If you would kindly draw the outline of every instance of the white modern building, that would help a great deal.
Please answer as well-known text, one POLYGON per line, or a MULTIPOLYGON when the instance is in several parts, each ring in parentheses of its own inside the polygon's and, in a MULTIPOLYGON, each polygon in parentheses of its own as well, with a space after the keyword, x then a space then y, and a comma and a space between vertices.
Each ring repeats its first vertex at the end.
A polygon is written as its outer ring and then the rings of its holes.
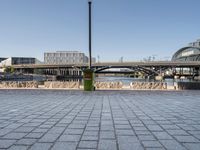
POLYGON ((45 52, 44 55, 44 63, 47 64, 81 64, 86 63, 88 62, 88 58, 84 53, 76 51, 57 51, 55 52, 45 52))
POLYGON ((10 57, 6 59, 5 59, 0 62, 0 67, 16 65, 29 64, 40 64, 41 62, 35 58, 27 57, 10 57))

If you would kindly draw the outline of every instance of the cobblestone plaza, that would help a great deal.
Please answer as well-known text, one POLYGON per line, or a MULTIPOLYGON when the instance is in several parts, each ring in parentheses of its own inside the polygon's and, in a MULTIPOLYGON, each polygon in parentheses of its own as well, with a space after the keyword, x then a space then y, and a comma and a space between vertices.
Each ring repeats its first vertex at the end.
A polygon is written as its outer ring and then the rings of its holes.
POLYGON ((49 149, 56 150, 144 150, 200 150, 200 91, 121 91, 97 91, 93 92, 50 90, 0 90, 0 149, 19 150, 45 150, 49 149))

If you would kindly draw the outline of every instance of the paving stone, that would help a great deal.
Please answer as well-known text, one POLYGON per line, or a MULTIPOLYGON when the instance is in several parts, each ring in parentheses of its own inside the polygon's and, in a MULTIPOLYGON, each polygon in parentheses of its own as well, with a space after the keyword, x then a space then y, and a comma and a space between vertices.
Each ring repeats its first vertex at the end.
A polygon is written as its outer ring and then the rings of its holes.
POLYGON ((20 139, 24 137, 24 136, 28 134, 26 133, 17 133, 13 132, 11 133, 10 133, 4 136, 3 138, 8 139, 20 139))
POLYGON ((16 141, 17 140, 2 140, 1 138, 0 143, 0 148, 8 148, 13 145, 16 141))
POLYGON ((42 137, 44 133, 36 133, 32 132, 30 133, 24 137, 28 138, 33 138, 38 139, 42 137))
POLYGON ((155 141, 157 139, 152 135, 138 135, 138 138, 142 141, 153 141, 151 140, 155 141))
POLYGON ((83 135, 86 136, 98 136, 99 133, 96 131, 84 131, 83 135))
POLYGON ((116 150, 117 149, 117 145, 115 140, 100 140, 98 146, 98 150, 116 150))
POLYGON ((184 143, 183 145, 190 150, 200 150, 200 143, 184 143))
POLYGON ((24 126, 18 128, 14 131, 17 132, 24 132, 25 133, 30 132, 35 128, 33 127, 22 127, 24 126))
POLYGON ((51 143, 36 143, 29 149, 32 150, 49 150, 50 148, 53 144, 51 143))
POLYGON ((60 135, 61 134, 46 134, 38 141, 41 142, 55 142, 60 135))
POLYGON ((55 127, 51 128, 48 132, 50 134, 61 134, 65 129, 65 127, 55 127))
POLYGON ((14 145, 12 146, 7 150, 28 150, 28 146, 18 145, 14 145))
POLYGON ((135 136, 117 136, 118 142, 119 143, 138 143, 139 141, 137 137, 135 136))
POLYGON ((182 130, 167 130, 167 132, 171 135, 189 135, 186 131, 182 130))
POLYGON ((80 141, 79 145, 77 146, 80 148, 96 148, 97 146, 97 141, 80 141))
POLYGON ((19 145, 32 145, 38 140, 36 139, 28 139, 25 138, 18 140, 16 144, 19 145))
POLYGON ((115 133, 110 131, 105 132, 107 131, 101 131, 100 134, 100 139, 114 139, 115 137, 115 133))
POLYGON ((119 135, 128 135, 126 136, 131 135, 135 135, 133 131, 131 130, 116 130, 116 134, 119 135))
POLYGON ((163 131, 163 129, 158 125, 147 125, 147 128, 151 131, 163 131))
POLYGON ((63 134, 77 134, 81 135, 83 133, 83 129, 68 129, 66 130, 65 130, 63 134))
POLYGON ((58 140, 59 141, 63 141, 74 142, 78 142, 80 139, 81 135, 71 135, 63 134, 63 136, 62 134, 58 140))
POLYGON ((145 148, 150 148, 148 147, 152 148, 161 147, 162 149, 162 145, 157 141, 142 141, 142 143, 145 148))
POLYGON ((13 130, 11 129, 3 128, 5 129, 0 129, 0 136, 3 136, 7 134, 13 130))
POLYGON ((171 150, 186 150, 186 148, 176 141, 174 140, 160 140, 160 141, 165 148, 171 150))
POLYGON ((77 143, 75 142, 56 142, 52 148, 52 150, 76 150, 77 143))
POLYGON ((174 136, 179 142, 190 143, 188 142, 192 143, 196 143, 200 142, 199 140, 192 136, 174 136))
POLYGON ((15 129, 23 125, 23 123, 13 123, 5 127, 6 128, 15 129))
POLYGON ((81 140, 86 141, 97 141, 98 140, 98 136, 82 136, 81 140))
POLYGON ((166 140, 173 139, 172 135, 171 137, 167 132, 153 132, 154 136, 155 135, 157 139, 162 140, 166 140))

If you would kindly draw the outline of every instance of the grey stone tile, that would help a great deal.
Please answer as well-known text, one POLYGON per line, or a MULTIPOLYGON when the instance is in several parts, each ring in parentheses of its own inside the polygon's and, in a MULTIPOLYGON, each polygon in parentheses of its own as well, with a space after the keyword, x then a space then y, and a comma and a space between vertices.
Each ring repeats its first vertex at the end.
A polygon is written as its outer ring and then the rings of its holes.
POLYGON ((186 131, 182 130, 178 129, 180 130, 167 130, 167 132, 171 135, 189 135, 186 131))
POLYGON ((23 125, 23 123, 13 123, 5 127, 6 128, 15 129, 23 125))
POLYGON ((119 135, 127 135, 127 136, 131 135, 135 135, 133 131, 131 130, 116 130, 116 134, 119 135))
POLYGON ((155 135, 157 139, 162 140, 169 140, 174 138, 171 136, 166 132, 153 132, 154 136, 155 135))
POLYGON ((28 139, 25 138, 18 140, 16 144, 19 145, 32 145, 38 140, 36 139, 28 139))
POLYGON ((0 148, 4 148, 4 149, 8 148, 13 145, 16 141, 17 140, 2 140, 1 138, 0 143, 0 148))
POLYGON ((28 146, 18 145, 14 145, 12 146, 7 150, 28 150, 28 146))
POLYGON ((24 132, 25 133, 30 132, 35 128, 33 127, 22 127, 24 126, 18 128, 14 131, 17 132, 24 132))
POLYGON ((59 141, 63 141, 74 142, 78 142, 80 139, 81 135, 71 135, 63 134, 63 136, 62 134, 58 140, 59 141))
POLYGON ((54 127, 50 129, 47 133, 52 134, 61 134, 65 129, 65 127, 54 127))
POLYGON ((132 149, 137 150, 144 150, 143 146, 139 143, 134 143, 129 142, 125 143, 119 143, 119 150, 134 150, 132 149))
POLYGON ((46 134, 38 141, 41 142, 55 142, 59 136, 61 134, 46 134))
POLYGON ((160 141, 164 147, 168 150, 168 149, 171 150, 186 150, 186 148, 176 141, 174 140, 160 140, 160 141))
POLYGON ((67 127, 69 128, 76 129, 81 129, 85 128, 85 125, 83 124, 71 124, 67 127))
POLYGON ((0 129, 0 136, 3 136, 7 134, 12 131, 12 129, 8 129, 4 128, 5 129, 0 129))
POLYGON ((98 146, 98 150, 116 150, 117 148, 117 144, 115 140, 100 140, 98 146))
POLYGON ((97 141, 80 141, 79 145, 77 146, 80 148, 93 148, 93 149, 97 148, 97 141))
POLYGON ((29 149, 32 150, 49 150, 52 145, 54 144, 52 143, 36 143, 29 149))
POLYGON ((180 142, 184 142, 185 144, 185 142, 189 143, 190 142, 191 143, 195 143, 200 142, 198 139, 192 136, 173 136, 180 142))
POLYGON ((199 150, 200 148, 200 143, 184 143, 183 145, 190 150, 199 150))
POLYGON ((147 128, 151 131, 163 131, 163 129, 158 125, 147 125, 147 128))
POLYGON ((121 144, 124 143, 138 143, 139 141, 137 137, 135 136, 119 136, 117 137, 119 145, 121 142, 121 144))
POLYGON ((11 133, 10 133, 4 136, 3 138, 8 139, 20 139, 24 137, 24 136, 28 134, 26 133, 19 133, 13 132, 11 133))
POLYGON ((155 141, 157 139, 152 135, 138 135, 139 140, 142 141, 153 141, 151 140, 155 141))
POLYGON ((52 148, 52 150, 76 150, 77 143, 75 142, 56 142, 52 148))
POLYGON ((80 134, 80 136, 83 132, 83 129, 68 129, 66 130, 65 130, 63 134, 80 134))
POLYGON ((41 138, 44 134, 45 133, 38 133, 32 132, 25 136, 27 138, 33 138, 37 139, 41 138))
POLYGON ((84 131, 83 135, 86 136, 98 136, 99 132, 98 134, 98 131, 84 131))
POLYGON ((114 131, 114 129, 113 125, 108 126, 110 125, 102 125, 101 127, 101 131, 114 131))
POLYGON ((148 147, 152 148, 161 147, 162 149, 162 145, 157 141, 142 141, 142 143, 145 148, 150 148, 148 147))
POLYGON ((98 140, 98 136, 90 136, 86 135, 88 136, 85 135, 83 136, 82 136, 81 140, 84 141, 97 141, 98 140))
POLYGON ((100 139, 114 139, 115 137, 115 133, 111 131, 101 131, 100 134, 100 139))
POLYGON ((42 128, 37 128, 31 132, 40 133, 45 133, 49 130, 48 129, 42 128))

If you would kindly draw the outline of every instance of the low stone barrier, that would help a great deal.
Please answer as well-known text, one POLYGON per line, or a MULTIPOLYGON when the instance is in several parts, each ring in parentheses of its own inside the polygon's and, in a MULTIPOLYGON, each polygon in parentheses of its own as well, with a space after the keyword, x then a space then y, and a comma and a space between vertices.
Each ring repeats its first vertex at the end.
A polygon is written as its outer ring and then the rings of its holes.
POLYGON ((47 88, 68 88, 71 89, 69 88, 76 89, 80 88, 80 83, 78 82, 67 82, 53 81, 46 81, 48 82, 44 82, 44 87, 47 88))
POLYGON ((96 89, 122 89, 123 86, 122 82, 96 82, 95 85, 96 89))
POLYGON ((161 82, 131 82, 130 87, 132 89, 155 89, 162 90, 167 89, 167 83, 161 82))
POLYGON ((0 82, 0 88, 38 88, 38 82, 34 81, 2 81, 4 82, 0 82))

